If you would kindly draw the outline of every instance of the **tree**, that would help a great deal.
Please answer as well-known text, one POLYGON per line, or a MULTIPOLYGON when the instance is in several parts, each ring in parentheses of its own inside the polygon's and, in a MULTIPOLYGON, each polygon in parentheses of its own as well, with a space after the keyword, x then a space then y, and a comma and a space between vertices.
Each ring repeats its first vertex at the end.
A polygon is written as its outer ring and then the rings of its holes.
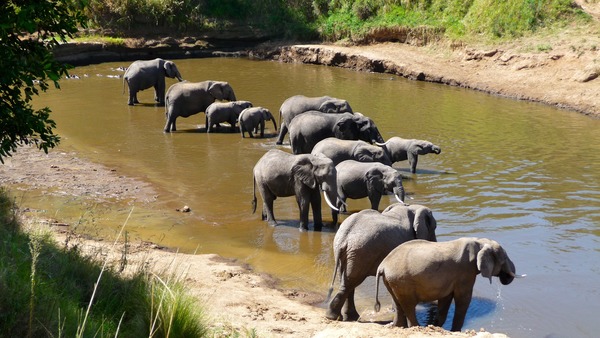
POLYGON ((51 83, 59 89, 59 79, 64 75, 68 75, 68 66, 56 61, 51 52, 54 47, 74 36, 80 26, 85 26, 85 19, 80 10, 85 0, 8 0, 0 12, 0 162, 4 163, 4 159, 17 151, 17 147, 24 144, 33 144, 46 152, 58 144, 61 139, 53 133, 55 123, 50 117, 51 110, 47 107, 35 110, 31 103, 34 95, 39 95, 39 90, 46 91, 51 83))

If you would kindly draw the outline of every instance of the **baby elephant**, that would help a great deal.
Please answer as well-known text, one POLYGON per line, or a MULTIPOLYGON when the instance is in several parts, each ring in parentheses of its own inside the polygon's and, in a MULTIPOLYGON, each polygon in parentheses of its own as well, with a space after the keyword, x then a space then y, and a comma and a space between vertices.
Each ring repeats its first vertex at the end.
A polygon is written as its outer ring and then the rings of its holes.
POLYGON ((235 126, 240 114, 244 109, 252 107, 252 103, 248 101, 233 101, 229 102, 215 102, 209 105, 206 109, 206 133, 211 133, 213 125, 219 125, 219 123, 226 122, 230 124, 231 128, 231 132, 235 131, 235 126))
MULTIPOLYGON (((405 193, 402 183, 402 176, 400 172, 392 167, 378 162, 361 162, 353 160, 341 161, 336 167, 337 175, 337 186, 339 198, 337 205, 340 212, 346 212, 345 205, 346 198, 357 199, 368 197, 373 210, 378 210, 381 197, 388 192, 393 193, 398 202, 404 203, 405 193)), ((332 210, 333 223, 337 224, 338 213, 332 210)))
POLYGON ((515 266, 499 243, 490 239, 480 238, 461 238, 452 241, 444 242, 432 242, 421 240, 415 240, 403 243, 388 254, 378 267, 376 278, 376 298, 375 311, 379 311, 380 305, 378 298, 379 276, 383 276, 383 280, 394 302, 395 314, 393 324, 400 327, 407 327, 407 318, 411 326, 418 326, 415 310, 417 303, 424 302, 438 301, 438 311, 435 325, 442 326, 446 319, 449 308, 453 299, 455 303, 455 311, 451 331, 460 331, 463 325, 466 313, 469 306, 476 277, 479 273, 491 281, 492 276, 497 276, 503 285, 510 284, 515 277, 515 266))
POLYGON ((273 116, 270 111, 266 108, 262 107, 251 107, 243 110, 240 114, 238 119, 239 123, 240 131, 242 138, 244 138, 244 132, 247 131, 250 137, 253 138, 253 132, 256 133, 258 132, 258 128, 260 127, 260 137, 263 138, 264 136, 265 122, 272 119, 275 131, 277 130, 277 125, 275 120, 273 116))

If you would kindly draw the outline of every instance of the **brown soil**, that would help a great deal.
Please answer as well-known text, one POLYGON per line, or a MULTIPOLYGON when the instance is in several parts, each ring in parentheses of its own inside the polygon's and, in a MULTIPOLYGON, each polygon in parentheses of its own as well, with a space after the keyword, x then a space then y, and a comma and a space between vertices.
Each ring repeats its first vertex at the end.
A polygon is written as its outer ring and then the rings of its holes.
MULTIPOLYGON (((597 27, 583 29, 571 27, 547 37, 525 38, 509 43, 493 46, 454 44, 447 42, 437 42, 424 47, 395 43, 381 43, 364 46, 320 45, 291 46, 280 48, 264 47, 249 54, 287 62, 301 62, 353 68, 357 70, 386 72, 417 80, 431 81, 464 87, 510 97, 541 102, 576 111, 596 118, 600 117, 599 97, 600 93, 600 38, 597 27)), ((324 296, 291 290, 277 289, 275 280, 268 276, 260 275, 235 261, 212 255, 190 255, 176 254, 146 243, 138 243, 128 256, 129 265, 148 264, 162 272, 167 265, 185 274, 184 282, 190 293, 206 304, 211 326, 215 328, 216 336, 226 336, 235 331, 250 336, 254 331, 258 336, 375 337, 391 336, 404 337, 504 337, 504 335, 481 332, 451 333, 435 327, 402 329, 376 323, 350 323, 330 321, 324 318, 324 309, 313 305, 322 302, 324 296)), ((74 154, 55 149, 48 154, 29 148, 21 148, 0 167, 0 185, 18 189, 33 189, 45 191, 50 194, 79 196, 100 201, 119 199, 134 202, 153 203, 156 194, 151 186, 134 178, 121 176, 116 170, 81 160, 74 154)), ((88 252, 111 251, 109 243, 80 238, 77 243, 88 252)), ((589 4, 584 0, 580 0, 583 7, 598 18, 600 4, 589 4)), ((60 242, 66 240, 65 227, 53 227, 60 242)), ((55 220, 43 224, 57 224, 55 220)))

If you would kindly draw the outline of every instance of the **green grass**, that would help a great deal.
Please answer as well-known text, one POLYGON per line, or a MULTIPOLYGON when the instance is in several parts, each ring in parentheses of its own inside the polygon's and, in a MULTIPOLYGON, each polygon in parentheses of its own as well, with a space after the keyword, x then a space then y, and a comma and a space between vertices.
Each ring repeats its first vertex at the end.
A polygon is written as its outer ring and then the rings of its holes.
POLYGON ((107 36, 93 35, 80 35, 75 38, 71 41, 85 43, 97 42, 115 46, 121 46, 125 45, 125 38, 107 36))
POLYGON ((415 31, 425 26, 427 32, 433 31, 451 39, 509 39, 534 33, 538 30, 557 25, 565 25, 574 19, 584 21, 590 19, 569 0, 352 0, 299 0, 289 1, 265 0, 91 0, 85 11, 90 19, 91 26, 114 29, 125 35, 138 29, 147 32, 161 30, 176 34, 194 34, 207 29, 218 29, 238 24, 262 29, 276 37, 307 39, 318 38, 330 41, 342 40, 359 41, 367 39, 370 34, 388 28, 415 31))
POLYGON ((141 269, 130 276, 124 276, 115 269, 98 261, 98 257, 83 256, 75 245, 67 249, 58 245, 47 231, 39 231, 40 224, 32 223, 28 231, 23 230, 23 226, 19 221, 14 203, 4 190, 0 189, 0 324, 2 330, 0 336, 11 337, 202 337, 208 334, 202 310, 192 297, 187 296, 181 283, 181 277, 170 274, 152 274, 141 269))

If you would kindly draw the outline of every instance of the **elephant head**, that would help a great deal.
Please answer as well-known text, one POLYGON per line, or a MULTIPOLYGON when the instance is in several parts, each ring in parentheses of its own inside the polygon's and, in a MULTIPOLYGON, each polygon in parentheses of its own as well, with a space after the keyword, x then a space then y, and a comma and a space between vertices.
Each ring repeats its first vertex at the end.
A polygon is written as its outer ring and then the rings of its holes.
POLYGON ((392 192, 399 203, 404 203, 405 195, 405 191, 402 182, 402 174, 395 169, 392 168, 382 172, 382 176, 381 180, 384 191, 392 192))
POLYGON ((485 239, 478 239, 477 242, 480 247, 479 251, 477 254, 477 268, 483 277, 488 278, 492 283, 492 277, 494 276, 498 277, 503 285, 509 285, 514 279, 516 270, 514 264, 508 256, 505 250, 501 247, 499 243, 493 240, 485 239))
POLYGON ((331 98, 322 103, 319 107, 318 110, 324 113, 344 113, 346 112, 350 113, 354 113, 348 102, 346 100, 331 98))
POLYGON ((353 117, 353 121, 357 124, 359 131, 359 139, 368 142, 372 144, 375 143, 380 143, 384 142, 384 141, 377 127, 372 119, 360 113, 355 113, 353 117))
POLYGON ((438 146, 428 141, 413 139, 405 139, 398 137, 393 137, 384 143, 376 143, 376 145, 380 146, 386 151, 393 162, 408 160, 411 172, 415 174, 418 161, 418 155, 423 155, 431 153, 440 154, 442 149, 438 146))
POLYGON ((273 123, 275 131, 277 131, 277 124, 275 119, 271 112, 267 109, 266 108, 262 110, 262 115, 264 120, 267 121, 271 120, 273 123))
POLYGON ((164 65, 165 75, 170 78, 177 78, 179 82, 183 81, 183 80, 179 71, 174 62, 170 61, 165 61, 164 65))
POLYGON ((415 232, 415 239, 421 239, 433 242, 437 241, 435 230, 437 226, 437 222, 434 217, 431 209, 421 205, 407 205, 403 203, 396 203, 389 206, 381 212, 384 215, 400 219, 408 218, 415 232))
POLYGON ((339 210, 332 202, 338 200, 337 187, 337 175, 335 167, 332 161, 328 158, 322 156, 308 155, 297 162, 292 168, 293 177, 299 183, 307 186, 312 189, 316 189, 318 187, 323 193, 323 195, 329 207, 337 211, 339 210))
POLYGON ((216 81, 212 81, 208 87, 208 91, 212 97, 216 100, 236 101, 236 97, 233 89, 228 82, 216 81))

